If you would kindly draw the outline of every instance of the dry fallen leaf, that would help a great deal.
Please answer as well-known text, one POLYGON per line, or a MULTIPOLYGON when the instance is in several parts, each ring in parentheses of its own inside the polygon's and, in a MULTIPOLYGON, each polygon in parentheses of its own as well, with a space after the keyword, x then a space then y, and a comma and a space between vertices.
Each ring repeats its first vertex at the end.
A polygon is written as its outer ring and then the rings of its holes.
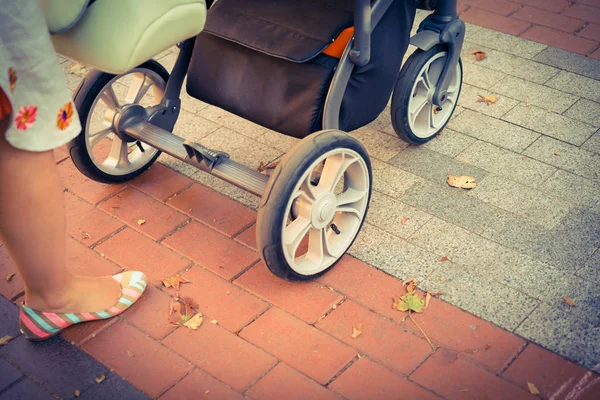
POLYGON ((6 276, 6 281, 9 282, 12 280, 15 275, 15 273, 8 273, 6 276))
POLYGON ((575 307, 576 305, 576 304, 571 298, 567 296, 563 296, 562 298, 568 306, 575 307))
POLYGON ((536 396, 540 394, 539 390, 537 388, 534 383, 528 382, 527 381, 527 385, 529 390, 531 394, 536 396))
POLYGON ((142 225, 146 223, 146 220, 144 219, 140 219, 137 221, 138 225, 142 225))
POLYGON ((186 278, 180 275, 174 275, 167 278, 163 279, 162 280, 163 285, 168 288, 171 287, 176 288, 174 289, 179 290, 180 284, 187 283, 191 282, 186 278))
POLYGON ((415 278, 411 278, 402 282, 402 283, 403 286, 407 285, 407 287, 406 289, 408 293, 413 293, 416 287, 416 280, 415 278))
POLYGON ((424 308, 427 308, 431 299, 432 296, 430 292, 427 292, 426 295, 425 299, 425 303, 424 308))
POLYGON ((486 58, 486 54, 484 51, 478 50, 473 50, 475 51, 471 51, 470 54, 475 55, 477 61, 480 61, 486 58))
POLYGON ((260 161, 259 165, 257 169, 258 172, 263 173, 264 171, 264 167, 265 165, 263 161, 260 161))
POLYGON ((397 300, 394 299, 393 308, 403 312, 408 311, 413 311, 419 313, 423 311, 425 300, 418 293, 414 292, 408 292, 397 300))
POLYGON ((497 102, 498 100, 498 98, 497 97, 492 95, 490 96, 483 96, 479 95, 479 97, 477 101, 478 103, 481 102, 485 102, 488 106, 497 102))
POLYGON ((404 217, 403 219, 402 217, 401 224, 405 224, 410 218, 411 217, 404 217))
POLYGON ((476 180, 474 177, 466 176, 453 176, 449 175, 448 178, 448 184, 453 187, 468 189, 472 189, 476 187, 477 185, 476 180))
POLYGON ((132 352, 128 350, 126 351, 128 356, 131 358, 135 356, 136 355, 132 352))
POLYGON ((491 349, 492 345, 493 344, 489 344, 490 343, 486 344, 486 345, 484 349, 486 351, 491 349))
POLYGON ((440 260, 440 262, 444 262, 448 260, 448 257, 447 256, 443 256, 440 260))
POLYGON ((436 292, 428 292, 430 295, 435 297, 443 295, 445 293, 438 291, 434 291, 436 292))
POLYGON ((181 303, 183 303, 185 307, 185 311, 184 315, 190 318, 196 313, 199 307, 198 303, 196 301, 189 297, 183 297, 179 299, 181 303))
POLYGON ((105 375, 102 375, 100 376, 95 379, 97 383, 100 383, 106 379, 105 375))
POLYGON ((80 396, 80 392, 79 390, 75 390, 74 393, 75 397, 79 397, 80 396))
POLYGON ((353 331, 351 337, 354 339, 358 337, 362 332, 363 323, 358 323, 353 326, 353 331))
POLYGON ((87 74, 88 68, 86 65, 76 62, 71 62, 70 66, 69 67, 69 71, 70 73, 80 77, 84 77, 87 74))
POLYGON ((0 337, 0 346, 3 346, 8 344, 13 338, 13 337, 9 335, 4 335, 6 336, 0 337))
POLYGON ((557 156, 561 155, 560 154, 560 152, 554 152, 553 154, 557 156))
POLYGON ((199 328, 203 321, 202 315, 203 314, 199 313, 190 318, 187 322, 184 323, 184 327, 185 326, 192 330, 196 330, 199 328))
POLYGON ((85 239, 90 239, 93 237, 87 232, 83 231, 82 234, 82 239, 87 240, 85 239))

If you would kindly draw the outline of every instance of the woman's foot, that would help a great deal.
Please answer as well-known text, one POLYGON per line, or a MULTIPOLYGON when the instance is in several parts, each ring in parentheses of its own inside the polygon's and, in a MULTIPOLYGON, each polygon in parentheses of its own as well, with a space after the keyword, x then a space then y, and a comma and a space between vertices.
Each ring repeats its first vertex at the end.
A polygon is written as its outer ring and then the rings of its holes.
POLYGON ((55 335, 67 327, 78 323, 111 318, 120 314, 136 302, 145 290, 147 283, 147 278, 142 272, 134 271, 128 271, 111 277, 95 278, 86 278, 80 277, 74 278, 73 284, 69 283, 69 289, 63 297, 68 300, 62 305, 57 305, 58 301, 51 304, 45 303, 49 308, 34 308, 31 303, 23 304, 20 311, 19 322, 22 333, 30 340, 43 340, 55 335))

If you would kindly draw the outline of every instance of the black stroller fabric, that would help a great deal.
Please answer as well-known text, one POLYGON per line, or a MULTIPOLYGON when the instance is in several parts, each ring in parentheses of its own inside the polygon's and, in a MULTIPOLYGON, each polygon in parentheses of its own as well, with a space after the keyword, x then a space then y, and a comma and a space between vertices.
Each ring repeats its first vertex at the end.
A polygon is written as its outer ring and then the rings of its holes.
MULTIPOLYGON (((320 52, 344 29, 353 25, 353 0, 308 1, 296 0, 219 0, 208 12, 206 28, 197 38, 188 73, 187 91, 193 97, 231 112, 265 127, 290 136, 301 138, 321 129, 323 109, 331 81, 339 60, 320 52)), ((385 107, 390 96, 407 48, 416 7, 414 0, 396 0, 373 31, 371 39, 371 60, 365 67, 355 68, 345 92, 340 115, 340 129, 348 131, 361 127, 375 119, 385 107)))

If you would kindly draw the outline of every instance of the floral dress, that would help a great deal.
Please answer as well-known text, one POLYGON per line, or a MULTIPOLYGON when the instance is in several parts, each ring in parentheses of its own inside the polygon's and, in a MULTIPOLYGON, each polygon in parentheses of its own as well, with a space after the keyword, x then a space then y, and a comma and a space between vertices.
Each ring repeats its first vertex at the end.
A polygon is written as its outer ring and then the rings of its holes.
POLYGON ((8 142, 15 148, 30 151, 46 151, 61 146, 75 137, 80 133, 81 127, 76 110, 72 102, 72 98, 52 45, 44 17, 36 0, 1 0, 0 15, 0 119, 11 118, 5 135, 8 142))

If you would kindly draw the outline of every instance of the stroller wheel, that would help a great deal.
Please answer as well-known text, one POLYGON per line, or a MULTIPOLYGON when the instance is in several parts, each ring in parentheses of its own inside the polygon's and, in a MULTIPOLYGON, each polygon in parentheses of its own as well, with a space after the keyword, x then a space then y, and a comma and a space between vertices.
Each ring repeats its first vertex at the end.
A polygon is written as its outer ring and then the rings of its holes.
POLYGON ((432 97, 436 89, 447 55, 445 48, 440 44, 427 51, 417 50, 409 57, 401 71, 394 90, 391 103, 392 123, 395 131, 400 138, 410 143, 417 144, 424 144, 440 133, 450 119, 456 107, 462 84, 462 63, 459 58, 456 68, 450 75, 450 84, 447 91, 447 98, 440 109, 432 103, 432 97))
POLYGON ((122 75, 115 75, 93 70, 86 77, 73 99, 78 112, 82 128, 81 133, 68 144, 70 155, 77 168, 90 179, 104 183, 117 183, 129 180, 137 176, 147 169, 160 156, 160 151, 146 144, 137 141, 127 142, 116 135, 113 122, 115 115, 127 104, 139 104, 147 108, 160 103, 170 74, 157 61, 151 60, 122 75))
POLYGON ((292 281, 303 281, 313 279, 323 274, 335 265, 353 243, 359 232, 365 219, 370 199, 372 175, 369 156, 361 143, 343 131, 328 130, 315 133, 303 139, 285 156, 273 172, 261 201, 258 213, 256 234, 259 252, 270 271, 281 278, 292 281))

